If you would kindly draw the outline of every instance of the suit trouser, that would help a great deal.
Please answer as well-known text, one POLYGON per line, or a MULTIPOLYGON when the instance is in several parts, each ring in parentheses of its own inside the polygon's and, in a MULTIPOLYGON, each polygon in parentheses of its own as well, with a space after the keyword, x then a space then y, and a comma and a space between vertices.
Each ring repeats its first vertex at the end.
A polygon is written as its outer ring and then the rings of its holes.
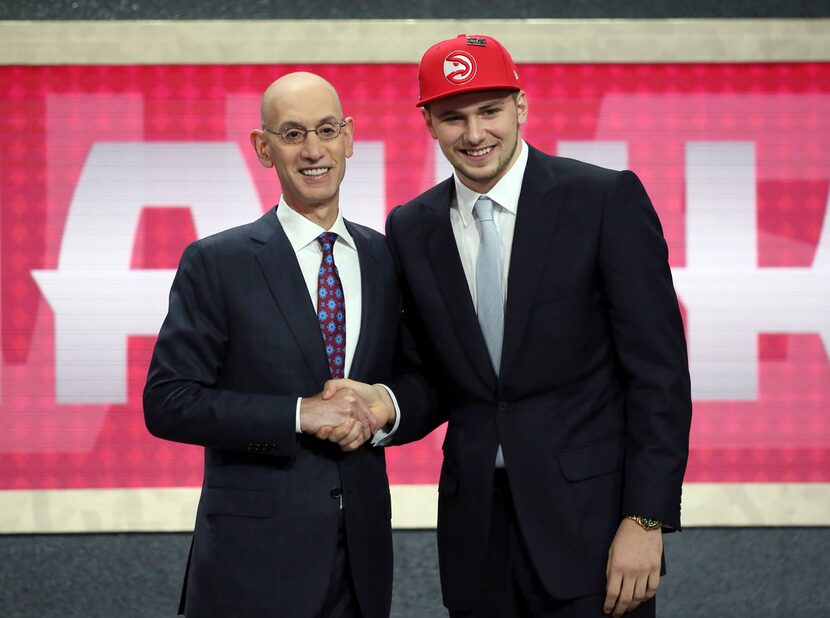
MULTIPOLYGON (((477 597, 477 605, 470 611, 449 610, 451 618, 608 618, 602 611, 605 598, 605 592, 575 599, 559 600, 552 597, 547 593, 532 564, 530 556, 519 529, 518 522, 505 469, 496 469, 494 476, 494 488, 488 551, 481 589, 477 597)), ((655 616, 655 599, 653 598, 625 616, 636 618, 651 618, 655 616)))
POLYGON ((351 570, 349 566, 348 547, 346 535, 344 512, 341 508, 338 526, 338 538, 336 552, 329 585, 321 612, 317 613, 317 618, 361 618, 361 614, 355 593, 351 570))

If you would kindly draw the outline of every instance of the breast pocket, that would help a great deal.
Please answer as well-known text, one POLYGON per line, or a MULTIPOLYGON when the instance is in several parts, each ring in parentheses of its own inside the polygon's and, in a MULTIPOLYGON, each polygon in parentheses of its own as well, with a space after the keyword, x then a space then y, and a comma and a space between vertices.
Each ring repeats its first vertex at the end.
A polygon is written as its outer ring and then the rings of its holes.
POLYGON ((603 352, 607 346, 608 328, 601 299, 595 293, 583 293, 548 301, 534 306, 527 331, 525 357, 532 359, 547 358, 548 375, 557 381, 570 381, 579 377, 586 369, 586 365, 595 361, 597 354, 603 352))

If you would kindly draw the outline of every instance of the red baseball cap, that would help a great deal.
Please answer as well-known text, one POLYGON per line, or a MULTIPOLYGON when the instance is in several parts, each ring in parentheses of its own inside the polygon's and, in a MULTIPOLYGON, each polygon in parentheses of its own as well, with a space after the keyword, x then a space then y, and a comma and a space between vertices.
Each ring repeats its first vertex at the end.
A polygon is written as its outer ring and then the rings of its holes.
POLYGON ((472 91, 493 90, 520 90, 521 87, 515 65, 508 51, 496 40, 488 36, 459 34, 456 38, 443 41, 432 46, 426 51, 421 60, 418 73, 419 87, 419 100, 416 106, 423 106, 438 99, 472 91))

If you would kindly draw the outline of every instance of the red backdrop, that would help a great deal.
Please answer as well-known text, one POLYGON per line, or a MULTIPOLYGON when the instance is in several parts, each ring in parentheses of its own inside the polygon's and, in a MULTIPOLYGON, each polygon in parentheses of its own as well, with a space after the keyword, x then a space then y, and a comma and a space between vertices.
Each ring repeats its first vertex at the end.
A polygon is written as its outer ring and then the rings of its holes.
MULTIPOLYGON (((218 227, 247 222, 279 199, 276 176, 258 165, 248 142, 248 131, 259 124, 259 94, 276 75, 302 67, 332 80, 342 95, 344 113, 355 117, 356 155, 349 167, 345 215, 379 227, 387 210, 424 190, 447 172, 414 107, 417 94, 415 65, 358 65, 292 66, 81 66, 0 68, 0 348, 0 489, 190 486, 201 483, 201 449, 152 439, 144 428, 140 398, 154 336, 163 316, 170 276, 186 243, 218 227)), ((696 399, 688 482, 830 482, 830 231, 826 224, 830 171, 830 64, 790 64, 524 65, 519 68, 531 105, 524 138, 543 150, 635 170, 643 180, 663 221, 689 337, 696 399)), ((392 483, 437 483, 441 430, 419 443, 388 451, 392 483)))

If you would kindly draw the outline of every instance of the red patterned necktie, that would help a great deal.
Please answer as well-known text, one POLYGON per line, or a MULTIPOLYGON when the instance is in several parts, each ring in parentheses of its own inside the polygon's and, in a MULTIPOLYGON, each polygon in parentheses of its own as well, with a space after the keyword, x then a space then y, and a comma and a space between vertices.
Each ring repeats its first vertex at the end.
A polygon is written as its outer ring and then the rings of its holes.
POLYGON ((338 379, 344 377, 346 333, 345 326, 345 300, 337 268, 334 262, 333 249, 338 235, 332 232, 324 232, 317 238, 322 250, 322 257, 318 279, 318 290, 317 313, 328 359, 331 378, 338 379))

